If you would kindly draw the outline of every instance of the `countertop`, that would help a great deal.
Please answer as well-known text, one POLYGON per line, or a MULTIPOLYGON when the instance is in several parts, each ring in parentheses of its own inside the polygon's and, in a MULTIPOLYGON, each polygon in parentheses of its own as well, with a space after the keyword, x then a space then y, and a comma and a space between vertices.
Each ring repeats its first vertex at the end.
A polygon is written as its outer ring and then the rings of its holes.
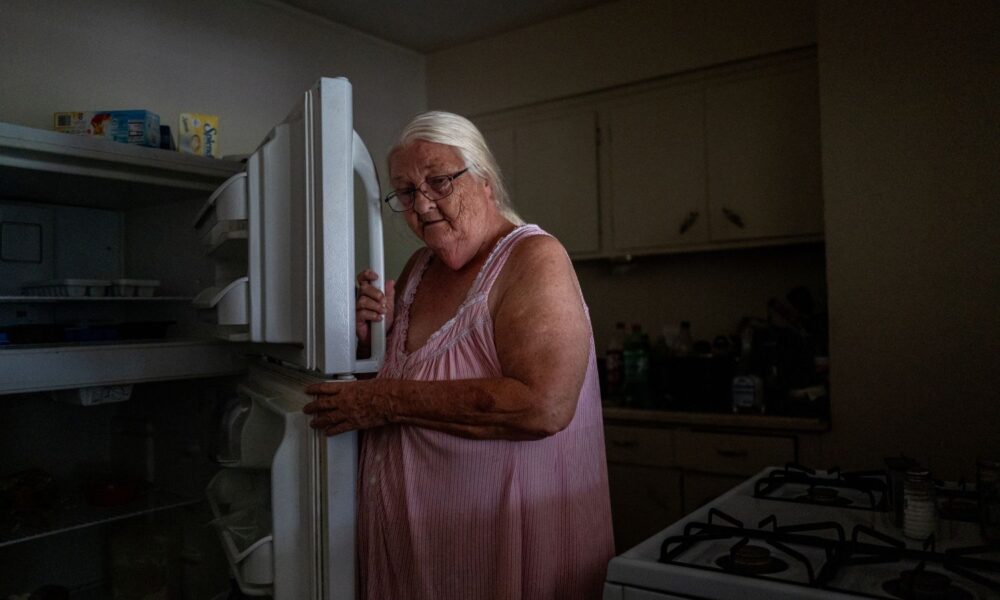
POLYGON ((653 409, 632 408, 604 405, 603 412, 605 424, 637 424, 704 426, 740 429, 779 430, 817 433, 827 431, 831 428, 828 420, 816 417, 803 417, 760 414, 743 414, 711 412, 677 411, 653 409))

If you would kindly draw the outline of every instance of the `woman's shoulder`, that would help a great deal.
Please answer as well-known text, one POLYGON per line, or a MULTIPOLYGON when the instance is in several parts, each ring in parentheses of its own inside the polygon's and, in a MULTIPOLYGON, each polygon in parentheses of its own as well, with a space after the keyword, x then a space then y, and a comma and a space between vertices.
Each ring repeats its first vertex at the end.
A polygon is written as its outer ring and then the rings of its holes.
POLYGON ((543 234, 524 236, 512 247, 507 261, 497 279, 495 288, 502 292, 510 287, 517 287, 526 281, 534 284, 554 278, 575 277, 571 262, 565 249, 556 238, 543 232, 543 234))

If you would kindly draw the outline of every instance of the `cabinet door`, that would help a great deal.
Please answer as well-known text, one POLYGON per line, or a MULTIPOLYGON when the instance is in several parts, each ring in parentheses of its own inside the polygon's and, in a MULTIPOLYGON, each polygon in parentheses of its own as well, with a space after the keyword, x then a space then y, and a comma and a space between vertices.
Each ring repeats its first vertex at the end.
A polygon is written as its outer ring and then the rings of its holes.
POLYGON ((587 255, 600 251, 600 224, 598 204, 596 113, 589 111, 543 118, 529 118, 513 126, 499 127, 483 127, 482 132, 500 166, 515 208, 525 221, 537 224, 560 240, 571 255, 587 255))
POLYGON ((679 470, 608 462, 608 470, 616 553, 620 554, 665 528, 682 517, 682 502, 679 470))
POLYGON ((743 482, 745 478, 732 476, 684 472, 683 480, 683 513, 688 514, 701 507, 743 482))
POLYGON ((596 116, 594 112, 584 112, 522 123, 515 128, 514 141, 515 149, 514 170, 515 174, 514 201, 525 220, 537 224, 560 240, 571 255, 594 253, 600 250, 600 224, 598 207, 597 154, 597 139, 596 116))
POLYGON ((675 432, 675 453, 677 465, 688 471, 694 471, 743 476, 750 476, 769 466, 783 465, 789 462, 796 462, 796 439, 792 436, 768 435, 750 435, 682 430, 675 432))
POLYGON ((818 90, 815 60, 807 63, 743 75, 707 86, 705 98, 708 184, 712 241, 822 234, 823 228, 823 208, 821 191, 818 90))
POLYGON ((651 93, 637 102, 614 107, 610 112, 610 179, 613 237, 613 245, 616 250, 631 251, 707 241, 708 235, 704 162, 703 95, 697 90, 686 89, 651 93))

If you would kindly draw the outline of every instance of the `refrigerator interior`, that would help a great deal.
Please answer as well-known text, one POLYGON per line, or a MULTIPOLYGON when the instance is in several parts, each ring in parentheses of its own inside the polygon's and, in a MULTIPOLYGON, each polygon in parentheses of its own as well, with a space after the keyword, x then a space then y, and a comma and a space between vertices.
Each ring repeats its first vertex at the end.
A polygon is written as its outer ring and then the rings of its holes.
POLYGON ((0 460, 3 483, 0 517, 0 597, 31 592, 47 585, 66 587, 74 598, 143 598, 158 594, 171 598, 213 598, 230 588, 226 561, 211 524, 213 517, 205 498, 205 488, 220 467, 213 461, 220 413, 235 388, 234 378, 137 384, 129 401, 83 406, 67 402, 75 391, 4 396, 0 405, 0 460))

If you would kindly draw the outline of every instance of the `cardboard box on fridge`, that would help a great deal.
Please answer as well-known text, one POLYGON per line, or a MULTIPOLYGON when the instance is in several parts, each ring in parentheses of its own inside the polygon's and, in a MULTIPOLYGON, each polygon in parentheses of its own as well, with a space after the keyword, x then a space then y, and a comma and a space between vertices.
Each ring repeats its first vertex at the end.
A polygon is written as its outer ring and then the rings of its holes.
POLYGON ((66 133, 101 137, 119 142, 154 147, 160 147, 160 120, 157 114, 144 110, 118 110, 116 111, 69 112, 54 112, 54 130, 66 133))
POLYGON ((186 153, 209 157, 219 158, 221 154, 219 144, 219 133, 218 129, 219 121, 218 116, 193 113, 181 113, 179 120, 178 141, 177 145, 179 151, 186 153))

